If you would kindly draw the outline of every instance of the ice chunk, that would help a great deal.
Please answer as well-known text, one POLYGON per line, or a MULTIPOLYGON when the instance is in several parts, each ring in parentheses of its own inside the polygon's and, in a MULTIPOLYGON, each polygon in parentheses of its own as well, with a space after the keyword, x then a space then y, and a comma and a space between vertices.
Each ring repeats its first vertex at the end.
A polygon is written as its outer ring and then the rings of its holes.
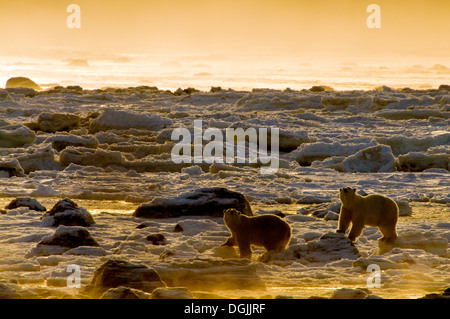
POLYGON ((433 136, 421 137, 409 137, 401 135, 399 136, 395 136, 379 137, 375 138, 378 143, 388 145, 390 146, 394 155, 397 156, 401 154, 405 154, 409 152, 420 151, 426 151, 430 148, 435 147, 440 147, 450 144, 450 133, 446 133, 433 136))
POLYGON ((161 288, 157 288, 152 292, 151 297, 151 299, 195 299, 187 288, 183 287, 167 287, 163 288, 159 287, 161 288))
POLYGON ((395 171, 395 159, 392 153, 390 146, 382 145, 378 145, 369 147, 359 151, 355 154, 348 157, 342 162, 342 167, 344 172, 391 172, 395 171))
POLYGON ((34 198, 28 197, 18 197, 10 202, 5 208, 8 209, 14 209, 20 207, 27 207, 31 210, 40 211, 46 211, 47 209, 42 205, 34 198))
POLYGON ((398 165, 400 170, 407 171, 418 172, 423 171, 430 168, 440 168, 450 170, 450 154, 446 153, 431 154, 422 152, 411 152, 404 155, 398 155, 398 165))
POLYGON ((89 132, 92 134, 101 131, 106 131, 114 129, 121 130, 126 130, 131 128, 152 130, 153 131, 157 131, 172 125, 172 120, 153 114, 140 114, 129 111, 115 110, 109 108, 103 112, 100 116, 92 121, 89 128, 89 132))
POLYGON ((36 136, 34 132, 25 126, 21 124, 14 125, 10 125, 0 126, 0 147, 11 148, 19 147, 23 146, 27 144, 32 144, 36 141, 36 136))
POLYGON ((16 157, 24 171, 27 174, 31 172, 43 170, 57 170, 61 169, 61 165, 55 160, 55 155, 50 143, 35 147, 31 147, 25 150, 25 152, 21 154, 11 154, 16 157))
POLYGON ((100 149, 80 148, 82 147, 76 148, 71 146, 64 149, 60 154, 60 163, 64 165, 64 166, 68 166, 72 163, 79 165, 86 166, 106 167, 112 165, 116 165, 120 166, 124 164, 126 160, 123 156, 121 152, 117 151, 108 151, 100 149))
POLYGON ((399 237, 392 243, 387 243, 383 241, 378 241, 378 246, 381 253, 385 253, 390 251, 394 248, 398 247, 402 248, 421 249, 427 252, 438 255, 444 257, 448 257, 447 246, 448 248, 448 240, 430 232, 412 231, 399 233, 399 237))
POLYGON ((86 136, 66 135, 54 135, 47 138, 43 143, 51 143, 53 148, 58 151, 64 150, 67 146, 73 146, 77 147, 78 146, 88 148, 96 148, 99 143, 96 137, 91 136, 87 135, 86 136))
POLYGON ((411 110, 382 110, 375 113, 376 116, 381 117, 388 119, 395 120, 400 120, 421 119, 427 119, 431 117, 444 118, 449 118, 448 112, 443 112, 439 110, 435 109, 413 109, 411 110))
POLYGON ((76 114, 64 113, 59 113, 41 112, 38 117, 36 123, 27 123, 27 126, 34 130, 39 130, 45 132, 54 133, 60 131, 67 131, 78 126, 80 121, 80 117, 76 114))
POLYGON ((0 177, 11 177, 13 176, 24 177, 25 175, 24 171, 19 162, 17 159, 0 159, 0 177))
POLYGON ((332 293, 331 299, 366 299, 369 293, 366 289, 361 289, 343 288, 339 288, 332 293))
POLYGON ((356 143, 348 143, 342 144, 339 142, 327 143, 323 142, 307 143, 301 145, 294 151, 288 154, 288 158, 295 160, 301 164, 299 165, 309 166, 314 161, 318 160, 322 160, 329 157, 336 156, 348 156, 353 154, 363 149, 376 145, 375 140, 370 142, 356 143))
POLYGON ((105 262, 95 269, 92 279, 86 287, 85 286, 84 292, 96 298, 100 297, 104 292, 110 288, 116 288, 122 286, 141 290, 150 293, 155 289, 159 287, 164 287, 167 285, 162 281, 160 276, 156 270, 143 264, 132 263, 127 261, 110 259, 105 262))

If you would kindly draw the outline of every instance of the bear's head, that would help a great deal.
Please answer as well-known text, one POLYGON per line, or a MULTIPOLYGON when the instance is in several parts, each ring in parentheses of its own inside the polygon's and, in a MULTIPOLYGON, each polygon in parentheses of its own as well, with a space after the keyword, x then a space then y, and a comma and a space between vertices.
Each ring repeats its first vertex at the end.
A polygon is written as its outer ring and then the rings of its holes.
POLYGON ((354 188, 348 187, 344 187, 339 190, 339 197, 343 205, 346 205, 351 204, 356 196, 356 189, 354 188))
POLYGON ((234 221, 235 221, 240 218, 241 212, 233 208, 228 208, 230 209, 225 209, 223 212, 224 215, 223 218, 226 224, 229 225, 234 221))

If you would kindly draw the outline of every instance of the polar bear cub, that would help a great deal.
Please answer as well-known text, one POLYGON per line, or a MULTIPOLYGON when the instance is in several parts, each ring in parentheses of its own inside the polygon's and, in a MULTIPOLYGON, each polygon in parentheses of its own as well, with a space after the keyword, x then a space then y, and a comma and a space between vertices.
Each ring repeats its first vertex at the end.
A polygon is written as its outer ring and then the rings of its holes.
POLYGON ((398 207, 395 201, 385 196, 377 194, 362 196, 356 193, 356 188, 344 187, 339 190, 340 192, 339 196, 342 203, 340 213, 337 232, 345 233, 349 227, 350 223, 352 224, 348 237, 350 241, 355 242, 362 232, 365 225, 369 226, 378 227, 383 236, 380 241, 390 242, 394 241, 397 237, 396 227, 398 219, 398 207))
POLYGON ((232 234, 222 246, 238 246, 241 258, 251 258, 252 252, 251 245, 263 247, 268 251, 274 251, 281 252, 285 250, 290 241, 292 232, 290 225, 278 216, 270 214, 250 217, 242 214, 234 208, 224 210, 224 222, 232 234))

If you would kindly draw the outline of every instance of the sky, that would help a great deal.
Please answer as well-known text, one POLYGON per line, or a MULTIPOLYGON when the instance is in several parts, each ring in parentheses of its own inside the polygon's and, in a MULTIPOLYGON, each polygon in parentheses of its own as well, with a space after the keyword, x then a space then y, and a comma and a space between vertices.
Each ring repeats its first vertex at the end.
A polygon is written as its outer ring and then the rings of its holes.
POLYGON ((225 55, 230 54, 259 54, 292 55, 333 53, 347 55, 385 55, 448 56, 450 48, 450 0, 273 0, 80 0, 0 0, 0 36, 2 40, 0 54, 18 52, 24 55, 30 55, 48 50, 100 51, 120 53, 225 55), (65 11, 70 3, 79 4, 81 11, 81 29, 69 29, 65 21, 70 14, 65 11), (370 14, 365 11, 370 3, 379 4, 381 11, 381 29, 369 29, 365 23, 370 14))

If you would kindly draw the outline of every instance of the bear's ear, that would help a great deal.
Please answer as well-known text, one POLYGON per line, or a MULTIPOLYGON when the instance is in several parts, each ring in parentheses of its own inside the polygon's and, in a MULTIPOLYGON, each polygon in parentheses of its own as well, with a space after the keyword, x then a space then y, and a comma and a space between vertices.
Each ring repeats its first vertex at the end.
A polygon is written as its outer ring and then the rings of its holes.
POLYGON ((356 188, 352 188, 353 193, 356 193, 356 188))

